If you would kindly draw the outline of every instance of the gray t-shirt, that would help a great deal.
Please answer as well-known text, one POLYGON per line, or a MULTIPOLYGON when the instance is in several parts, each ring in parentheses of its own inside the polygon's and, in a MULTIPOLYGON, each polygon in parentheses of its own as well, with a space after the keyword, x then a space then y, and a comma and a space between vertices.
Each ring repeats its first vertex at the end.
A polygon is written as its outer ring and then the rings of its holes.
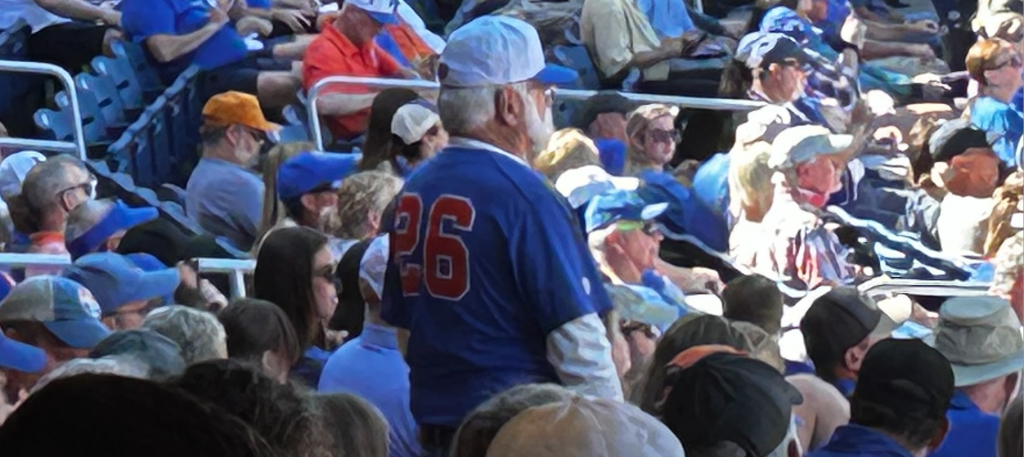
POLYGON ((248 251, 255 242, 261 218, 264 184, 258 175, 236 164, 218 159, 204 158, 199 161, 188 182, 186 192, 186 211, 189 217, 197 221, 202 228, 214 235, 226 238, 239 250, 248 251))

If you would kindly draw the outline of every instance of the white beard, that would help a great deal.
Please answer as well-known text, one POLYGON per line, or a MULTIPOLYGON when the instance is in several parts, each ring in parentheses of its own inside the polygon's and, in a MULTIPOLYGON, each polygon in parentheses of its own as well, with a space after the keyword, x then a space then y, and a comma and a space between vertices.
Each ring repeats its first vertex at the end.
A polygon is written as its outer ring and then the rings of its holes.
POLYGON ((534 97, 527 95, 523 97, 526 101, 526 113, 527 132, 532 144, 533 157, 535 157, 547 148, 550 138, 555 131, 551 107, 546 108, 543 120, 538 113, 534 97))

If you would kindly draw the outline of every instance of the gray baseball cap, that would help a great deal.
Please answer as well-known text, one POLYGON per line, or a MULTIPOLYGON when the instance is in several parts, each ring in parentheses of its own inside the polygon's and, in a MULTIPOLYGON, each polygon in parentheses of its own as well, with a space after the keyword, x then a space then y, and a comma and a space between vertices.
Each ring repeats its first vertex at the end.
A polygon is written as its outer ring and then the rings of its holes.
POLYGON ((834 134, 826 128, 818 125, 804 125, 787 128, 777 135, 772 143, 771 153, 767 164, 771 169, 779 170, 791 168, 799 164, 813 161, 818 156, 834 155, 845 152, 851 148, 854 139, 852 135, 840 134, 834 134))

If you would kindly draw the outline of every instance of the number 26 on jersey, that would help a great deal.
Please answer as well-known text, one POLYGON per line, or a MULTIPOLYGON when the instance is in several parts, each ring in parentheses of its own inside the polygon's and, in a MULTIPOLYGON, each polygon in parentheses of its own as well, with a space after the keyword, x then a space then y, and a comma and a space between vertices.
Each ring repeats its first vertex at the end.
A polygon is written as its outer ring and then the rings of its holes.
POLYGON ((412 192, 401 195, 398 202, 392 244, 400 273, 403 293, 407 297, 419 295, 422 285, 429 294, 436 298, 458 301, 470 290, 470 268, 468 248, 459 234, 453 232, 468 232, 472 230, 475 219, 475 208, 470 200, 460 196, 445 194, 438 197, 429 208, 425 208, 421 196, 412 192), (416 250, 422 240, 422 255, 416 256, 416 250), (427 225, 426 234, 420 229, 424 221, 427 225))

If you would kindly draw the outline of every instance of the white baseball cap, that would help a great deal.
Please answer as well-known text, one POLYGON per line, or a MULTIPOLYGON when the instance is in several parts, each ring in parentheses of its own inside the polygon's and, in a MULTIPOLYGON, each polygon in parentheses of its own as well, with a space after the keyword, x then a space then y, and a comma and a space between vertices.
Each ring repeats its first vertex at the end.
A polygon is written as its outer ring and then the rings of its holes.
POLYGON ((391 128, 392 133, 400 137, 405 144, 408 145, 421 141, 424 135, 440 121, 439 116, 433 111, 419 103, 409 103, 399 108, 392 119, 391 128))
POLYGON ((576 71, 562 66, 546 64, 543 49, 537 32, 532 25, 519 19, 505 16, 484 16, 468 23, 451 34, 445 48, 440 57, 438 75, 442 87, 462 88, 510 84, 532 80, 545 84, 555 85, 572 83, 579 77, 576 71))
POLYGON ((11 155, 4 159, 0 164, 0 196, 6 201, 7 198, 21 194, 22 184, 29 171, 37 164, 46 160, 46 156, 36 151, 22 151, 11 155))
POLYGON ((368 13, 373 19, 382 24, 396 24, 399 22, 395 14, 398 6, 398 0, 346 0, 345 4, 350 4, 368 13))
POLYGON ((632 177, 616 177, 611 175, 599 166, 589 165, 567 171, 559 176, 555 184, 556 190, 567 198, 573 208, 577 208, 587 203, 594 197, 609 192, 617 190, 635 191, 640 186, 640 180, 632 177))

